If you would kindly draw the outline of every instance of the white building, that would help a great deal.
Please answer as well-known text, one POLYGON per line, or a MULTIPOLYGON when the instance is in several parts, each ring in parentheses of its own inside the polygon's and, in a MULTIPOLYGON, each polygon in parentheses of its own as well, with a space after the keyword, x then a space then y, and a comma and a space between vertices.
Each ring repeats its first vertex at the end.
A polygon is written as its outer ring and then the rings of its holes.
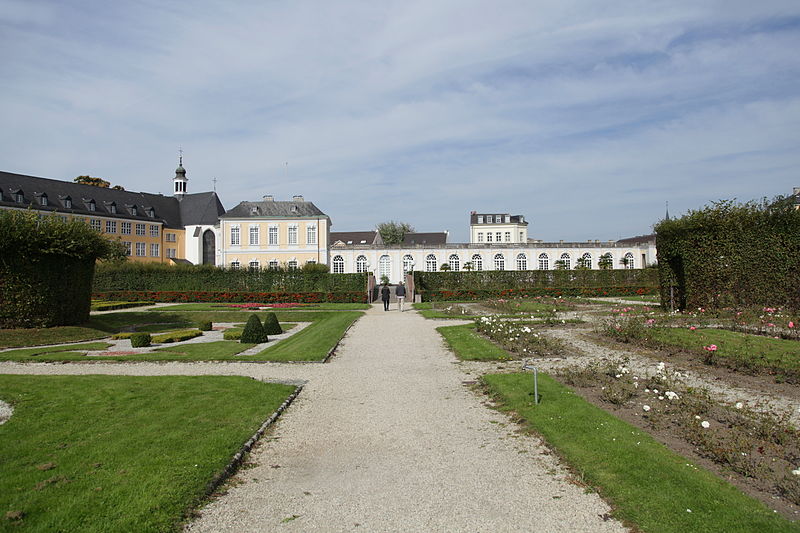
POLYGON ((528 243, 527 223, 522 215, 511 215, 507 213, 500 214, 494 213, 479 213, 472 211, 470 218, 470 244, 513 243, 528 243))

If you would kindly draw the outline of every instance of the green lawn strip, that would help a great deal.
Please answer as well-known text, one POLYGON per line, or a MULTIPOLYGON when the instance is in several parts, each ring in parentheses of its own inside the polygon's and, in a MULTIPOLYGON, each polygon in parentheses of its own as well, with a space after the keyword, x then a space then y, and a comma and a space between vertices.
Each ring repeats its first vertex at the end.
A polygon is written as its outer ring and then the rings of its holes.
POLYGON ((509 360, 513 358, 505 351, 489 340, 476 333, 474 324, 468 324, 457 326, 443 326, 436 328, 442 336, 449 347, 460 360, 476 360, 480 361, 495 360, 509 360))
POLYGON ((662 346, 666 345, 694 351, 705 354, 704 346, 717 345, 715 356, 722 358, 753 358, 755 363, 759 364, 758 360, 762 357, 765 364, 779 369, 794 370, 800 369, 800 342, 793 340, 779 339, 721 329, 698 329, 693 331, 686 328, 650 328, 648 332, 648 341, 662 346))
POLYGON ((91 311, 106 311, 139 307, 148 306, 152 306, 154 302, 134 302, 112 301, 104 301, 92 300, 91 305, 91 311))
POLYGON ((238 341, 229 341, 224 340, 205 343, 189 344, 160 348, 157 349, 156 353, 147 353, 135 356, 126 356, 125 359, 130 360, 180 360, 184 359, 193 361, 214 360, 231 360, 246 359, 243 357, 236 357, 237 354, 254 346, 254 344, 242 343, 238 341))
POLYGON ((103 350, 111 346, 111 344, 103 342, 77 344, 62 346, 53 346, 29 348, 25 348, 0 352, 0 360, 11 361, 44 361, 71 360, 77 358, 83 358, 86 352, 92 350, 103 350))
POLYGON ((491 391, 500 398, 504 409, 516 412, 534 430, 542 435, 546 440, 582 478, 584 482, 593 487, 614 507, 614 517, 634 524, 646 532, 768 532, 799 531, 798 525, 786 520, 715 475, 703 469, 686 465, 692 463, 654 440, 650 435, 596 407, 545 374, 539 373, 539 390, 542 400, 538 406, 533 403, 533 375, 519 374, 486 375, 483 379, 491 391))
POLYGON ((62 326, 53 328, 5 329, 0 330, 0 348, 10 348, 84 341, 107 337, 111 333, 91 327, 69 326, 62 326))
MULTIPOLYGON (((155 312, 195 311, 234 312, 249 311, 246 309, 227 307, 228 304, 210 303, 187 303, 185 304, 177 304, 155 308, 155 312)), ((362 310, 369 309, 371 305, 364 303, 327 303, 322 303, 305 305, 294 308, 279 308, 271 309, 272 311, 307 310, 362 310)), ((265 312, 257 309, 250 312, 265 312)))
POLYGON ((14 406, 14 414, 0 429, 0 512, 3 522, 0 529, 18 531, 179 531, 181 520, 204 499, 207 485, 228 464, 234 454, 294 389, 290 386, 265 383, 241 377, 0 376, 0 398, 14 406), (24 513, 20 521, 7 520, 4 515, 12 510, 24 513))
MULTIPOLYGON (((273 346, 268 347, 257 355, 240 357, 244 360, 250 358, 258 360, 279 361, 315 361, 324 360, 330 350, 336 345, 350 325, 354 323, 364 313, 352 311, 348 312, 332 312, 323 320, 316 320, 301 331, 273 346)), ((279 319, 283 318, 279 314, 279 319)))

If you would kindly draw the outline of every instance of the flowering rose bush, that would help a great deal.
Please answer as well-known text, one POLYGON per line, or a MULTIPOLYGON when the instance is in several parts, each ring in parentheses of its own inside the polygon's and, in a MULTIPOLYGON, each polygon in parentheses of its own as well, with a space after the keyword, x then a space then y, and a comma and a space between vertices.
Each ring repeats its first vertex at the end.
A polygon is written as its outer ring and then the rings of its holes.
POLYGON ((533 329, 530 325, 516 321, 503 320, 496 317, 488 317, 484 316, 476 320, 477 331, 484 334, 506 350, 519 357, 529 357, 537 355, 543 356, 556 355, 564 352, 565 346, 561 341, 545 337, 533 329))

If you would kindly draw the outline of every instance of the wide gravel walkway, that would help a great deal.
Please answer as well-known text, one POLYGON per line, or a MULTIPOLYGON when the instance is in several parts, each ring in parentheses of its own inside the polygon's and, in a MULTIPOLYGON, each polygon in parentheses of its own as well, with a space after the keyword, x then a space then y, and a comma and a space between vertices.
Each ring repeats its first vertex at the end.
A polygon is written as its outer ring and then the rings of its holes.
POLYGON ((462 383, 465 377, 435 331, 436 322, 423 319, 415 312, 384 312, 376 305, 349 332, 331 363, 316 370, 303 391, 250 460, 258 466, 241 471, 230 491, 207 506, 189 531, 360 531, 379 532, 624 531, 619 523, 602 518, 610 510, 600 498, 569 482, 563 469, 535 438, 519 435, 505 417, 484 405, 481 398, 462 383))

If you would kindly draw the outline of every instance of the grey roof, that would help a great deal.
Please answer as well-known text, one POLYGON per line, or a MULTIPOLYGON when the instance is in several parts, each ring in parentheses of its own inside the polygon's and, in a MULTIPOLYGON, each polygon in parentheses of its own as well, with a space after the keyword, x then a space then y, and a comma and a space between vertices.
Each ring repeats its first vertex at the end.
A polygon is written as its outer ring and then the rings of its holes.
POLYGON ((179 202, 179 208, 182 222, 184 226, 195 225, 212 225, 216 224, 220 216, 224 214, 225 210, 215 192, 204 192, 202 193, 185 194, 179 202))
POLYGON ((201 223, 215 224, 217 219, 212 216, 213 212, 224 211, 215 193, 186 194, 183 201, 189 201, 185 209, 177 198, 158 194, 119 190, 0 171, 0 207, 31 207, 41 211, 45 211, 135 220, 163 222, 166 227, 181 228, 189 224, 184 219, 208 221, 201 223), (16 202, 13 193, 22 190, 23 203, 16 202), (71 201, 72 208, 66 207, 65 202, 68 197, 71 201), (42 205, 42 196, 47 196, 47 205, 42 205), (95 211, 89 210, 93 200, 95 211), (116 209, 116 213, 111 212, 113 205, 116 209), (132 214, 135 206, 136 214, 132 214), (149 216, 150 209, 153 216, 149 216))
POLYGON ((651 243, 655 243, 656 238, 656 234, 650 234, 648 235, 644 235, 621 239, 617 240, 616 243, 626 245, 631 245, 651 243))
POLYGON ((448 232, 441 232, 419 233, 405 233, 403 243, 405 245, 422 244, 433 245, 446 244, 447 240, 448 232))
POLYGON ((346 244, 382 244, 383 242, 379 232, 375 231, 357 231, 353 232, 330 232, 330 243, 334 243, 340 241, 346 244))
MULTIPOLYGON (((528 225, 528 221, 524 221, 524 215, 510 215, 507 213, 480 213, 472 212, 470 215, 470 224, 474 225, 478 224, 478 216, 484 217, 483 220, 485 221, 480 224, 488 224, 485 217, 490 216, 495 217, 499 216, 503 217, 502 220, 505 220, 506 215, 510 217, 510 223, 525 225, 528 225)), ((504 223, 506 222, 493 222, 495 224, 504 223)))
POLYGON ((244 201, 220 217, 221 218, 241 218, 264 217, 296 218, 311 217, 327 217, 327 215, 317 208, 312 202, 302 201, 266 201, 250 202, 244 201))

